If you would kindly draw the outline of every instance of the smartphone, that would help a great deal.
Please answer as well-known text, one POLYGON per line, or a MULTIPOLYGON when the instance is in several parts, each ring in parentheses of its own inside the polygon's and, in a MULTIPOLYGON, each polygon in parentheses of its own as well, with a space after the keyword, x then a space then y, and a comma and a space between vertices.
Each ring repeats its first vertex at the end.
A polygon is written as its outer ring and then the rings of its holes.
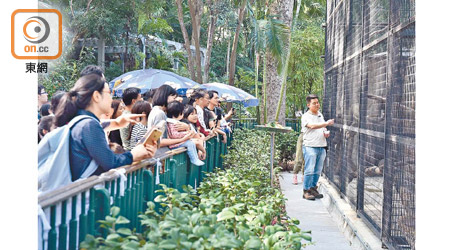
POLYGON ((162 121, 161 121, 150 129, 148 131, 144 137, 139 141, 139 144, 148 144, 153 145, 158 144, 158 141, 164 132, 166 123, 163 119, 162 121))
POLYGON ((149 144, 149 145, 153 145, 157 144, 157 142, 163 133, 162 131, 157 128, 153 128, 145 139, 143 143, 144 145, 149 144))

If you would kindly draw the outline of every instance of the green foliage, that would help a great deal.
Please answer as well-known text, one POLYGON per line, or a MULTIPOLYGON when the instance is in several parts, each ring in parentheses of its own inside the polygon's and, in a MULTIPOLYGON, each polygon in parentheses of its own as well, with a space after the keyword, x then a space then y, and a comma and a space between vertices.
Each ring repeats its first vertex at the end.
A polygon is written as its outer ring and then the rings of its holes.
POLYGON ((266 166, 270 158, 267 152, 269 139, 267 134, 260 131, 236 130, 233 145, 225 159, 226 169, 208 174, 198 189, 198 193, 190 186, 184 186, 182 193, 175 189, 162 185, 161 194, 157 196, 153 202, 147 202, 147 209, 144 214, 138 215, 145 229, 142 234, 124 228, 116 229, 117 224, 129 222, 124 218, 120 216, 118 208, 111 208, 111 216, 107 216, 105 220, 100 221, 102 227, 106 228, 109 234, 106 238, 88 236, 80 246, 86 249, 301 249, 305 241, 311 241, 310 232, 304 232, 298 227, 299 221, 287 218, 283 210, 285 199, 279 189, 271 187, 269 173, 266 166), (161 206, 160 211, 155 211, 155 202, 161 206), (259 136, 252 140, 247 140, 250 136, 259 136))
POLYGON ((63 59, 55 65, 48 70, 48 74, 39 74, 38 82, 44 86, 50 98, 57 90, 69 91, 73 87, 75 83, 78 79, 81 71, 84 67, 90 64, 96 64, 96 60, 95 55, 93 49, 89 48, 84 48, 80 53, 78 60, 70 59, 63 59))
POLYGON ((285 168, 288 161, 293 161, 295 157, 296 146, 299 134, 301 133, 293 131, 292 132, 286 133, 277 133, 275 137, 275 148, 278 150, 279 154, 279 165, 285 168))
POLYGON ((320 97, 322 96, 323 76, 323 60, 321 56, 324 52, 324 33, 320 25, 308 25, 305 29, 299 30, 294 30, 291 47, 292 46, 289 65, 287 82, 286 101, 287 104, 286 111, 292 118, 296 110, 306 110, 306 96, 309 94, 316 94, 320 97))
POLYGON ((112 62, 110 62, 109 66, 105 68, 105 73, 104 73, 107 80, 109 80, 109 81, 121 75, 122 75, 122 69, 121 65, 122 63, 119 59, 118 61, 112 62))

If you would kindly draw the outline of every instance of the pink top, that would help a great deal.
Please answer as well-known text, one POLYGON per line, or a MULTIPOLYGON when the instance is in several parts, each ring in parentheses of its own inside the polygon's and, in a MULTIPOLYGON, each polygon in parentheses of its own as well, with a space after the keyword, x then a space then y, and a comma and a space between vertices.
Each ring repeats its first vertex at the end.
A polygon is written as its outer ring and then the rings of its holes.
MULTIPOLYGON (((187 131, 183 131, 181 132, 177 131, 175 127, 175 123, 174 123, 168 119, 167 122, 167 127, 168 137, 171 139, 179 139, 184 137, 187 133, 187 131)), ((179 143, 171 145, 170 144, 169 148, 175 148, 181 145, 183 143, 179 143)))

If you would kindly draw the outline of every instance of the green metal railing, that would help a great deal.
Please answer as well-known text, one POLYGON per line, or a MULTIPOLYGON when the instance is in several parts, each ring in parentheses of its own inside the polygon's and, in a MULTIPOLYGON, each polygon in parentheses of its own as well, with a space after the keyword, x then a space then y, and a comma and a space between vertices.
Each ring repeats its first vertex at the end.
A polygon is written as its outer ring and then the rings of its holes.
POLYGON ((120 215, 127 217, 130 221, 128 226, 131 230, 135 227, 137 232, 142 232, 142 227, 138 219, 138 214, 144 212, 148 201, 153 201, 156 196, 156 191, 161 188, 159 184, 163 184, 182 191, 182 185, 190 185, 196 189, 205 176, 205 172, 211 172, 216 168, 223 168, 223 160, 221 156, 227 154, 227 148, 231 143, 230 137, 225 145, 222 141, 223 137, 210 137, 206 142, 207 157, 204 166, 199 167, 191 164, 184 148, 180 148, 157 155, 151 159, 145 160, 133 165, 125 166, 110 171, 99 176, 93 176, 39 196, 40 215, 39 232, 39 249, 77 249, 79 243, 83 241, 87 233, 95 236, 107 234, 97 222, 110 214, 110 207, 115 206, 120 207, 120 215))
POLYGON ((295 118, 286 118, 285 121, 286 121, 286 125, 287 127, 291 127, 294 131, 299 132, 300 132, 301 128, 301 119, 295 118))

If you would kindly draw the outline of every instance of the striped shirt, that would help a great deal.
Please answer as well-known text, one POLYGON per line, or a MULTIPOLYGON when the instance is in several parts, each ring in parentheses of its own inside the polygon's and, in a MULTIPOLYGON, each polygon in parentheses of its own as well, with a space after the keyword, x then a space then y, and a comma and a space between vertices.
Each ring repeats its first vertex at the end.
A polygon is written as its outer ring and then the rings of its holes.
POLYGON ((147 127, 140 123, 138 123, 134 125, 131 132, 130 143, 130 148, 133 149, 137 144, 145 135, 147 131, 147 127))

